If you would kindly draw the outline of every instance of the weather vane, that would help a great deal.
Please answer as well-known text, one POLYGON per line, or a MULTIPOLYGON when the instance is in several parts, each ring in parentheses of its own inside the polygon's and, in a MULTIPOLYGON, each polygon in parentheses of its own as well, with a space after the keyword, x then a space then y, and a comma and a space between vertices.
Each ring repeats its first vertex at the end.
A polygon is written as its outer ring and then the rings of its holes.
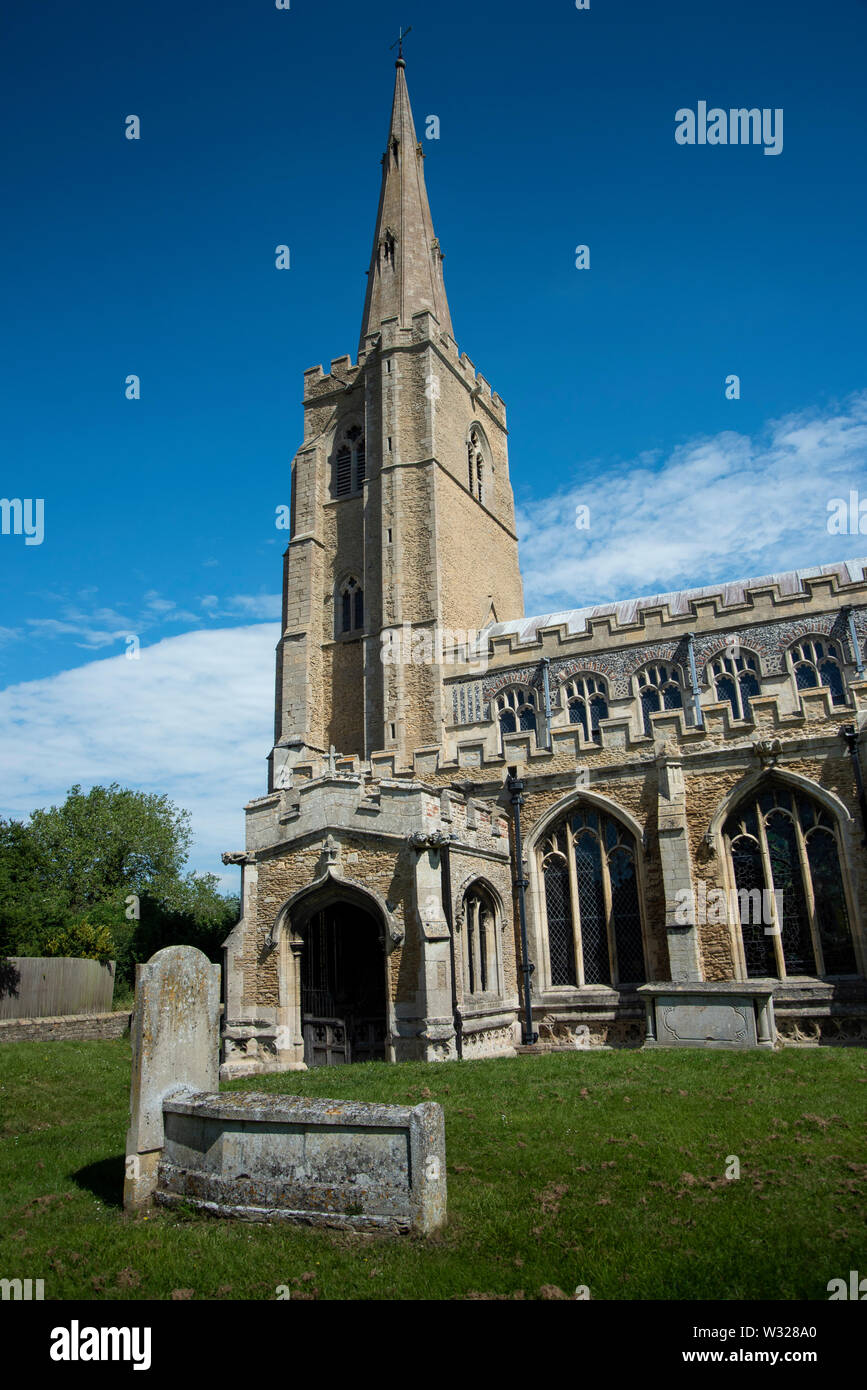
POLYGON ((398 56, 401 60, 403 56, 402 46, 404 38, 411 32, 412 26, 410 26, 405 30, 401 27, 399 33, 399 39, 394 43, 390 47, 393 52, 394 47, 399 47, 399 52, 398 56))

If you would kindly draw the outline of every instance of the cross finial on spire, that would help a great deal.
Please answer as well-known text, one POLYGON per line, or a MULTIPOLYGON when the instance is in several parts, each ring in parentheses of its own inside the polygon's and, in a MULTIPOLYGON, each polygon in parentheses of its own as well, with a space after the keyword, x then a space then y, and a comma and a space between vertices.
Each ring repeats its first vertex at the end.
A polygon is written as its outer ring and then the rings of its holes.
POLYGON ((405 31, 401 25, 399 32, 399 39, 393 44, 390 47, 393 52, 394 47, 399 47, 398 62, 403 62, 403 40, 411 30, 412 26, 410 26, 405 31))

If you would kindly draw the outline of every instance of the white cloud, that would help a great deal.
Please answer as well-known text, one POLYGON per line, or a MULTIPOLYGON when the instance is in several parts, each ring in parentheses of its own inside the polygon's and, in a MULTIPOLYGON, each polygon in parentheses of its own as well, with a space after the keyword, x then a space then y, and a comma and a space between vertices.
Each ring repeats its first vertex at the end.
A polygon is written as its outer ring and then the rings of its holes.
POLYGON ((828 501, 857 487, 867 499, 867 396, 864 392, 833 413, 801 412, 771 423, 755 438, 732 432, 684 443, 666 456, 642 454, 633 462, 595 474, 559 493, 527 503, 518 512, 527 613, 539 613, 838 560, 861 550, 858 539, 827 533, 828 501), (590 506, 590 528, 578 531, 575 526, 577 504, 590 506))
POLYGON ((190 866, 222 874, 227 887, 238 889, 238 870, 224 871, 219 853, 244 846, 243 803, 266 792, 266 757, 272 744, 274 655, 280 626, 269 623, 183 634, 141 648, 139 661, 115 655, 54 676, 11 686, 0 692, 0 761, 4 770, 2 814, 23 818, 36 807, 58 803, 75 781, 85 786, 111 783, 162 793, 192 812, 195 846, 190 866))
POLYGON ((230 597, 227 601, 230 611, 261 619, 275 619, 281 617, 281 597, 279 593, 273 594, 247 595, 237 595, 230 597))

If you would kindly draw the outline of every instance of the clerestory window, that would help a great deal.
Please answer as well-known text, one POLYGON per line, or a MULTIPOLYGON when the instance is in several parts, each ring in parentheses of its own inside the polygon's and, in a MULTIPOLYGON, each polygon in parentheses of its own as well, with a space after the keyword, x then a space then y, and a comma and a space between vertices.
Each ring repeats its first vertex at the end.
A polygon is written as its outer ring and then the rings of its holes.
POLYGON ((600 720, 608 718, 608 705, 606 684, 602 677, 580 674, 566 684, 564 692, 569 714, 569 723, 581 725, 585 738, 601 743, 600 720))
POLYGON ((709 676, 718 702, 729 702, 734 720, 752 720, 750 698, 760 694, 758 658, 753 653, 743 652, 738 655, 721 655, 711 661, 709 676))

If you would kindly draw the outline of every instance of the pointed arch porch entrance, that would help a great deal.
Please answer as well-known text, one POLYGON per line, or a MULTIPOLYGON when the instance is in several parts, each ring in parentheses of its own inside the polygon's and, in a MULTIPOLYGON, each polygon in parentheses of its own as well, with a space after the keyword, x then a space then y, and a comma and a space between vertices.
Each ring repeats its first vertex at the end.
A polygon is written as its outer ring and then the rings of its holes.
POLYGON ((387 1033, 384 950, 381 931, 372 914, 350 902, 336 901, 311 915, 301 930, 303 942, 301 953, 301 1019, 305 1060, 308 1067, 384 1059, 387 1033))
POLYGON ((386 901, 373 889, 345 876, 330 862, 324 872, 311 884, 292 895, 278 911, 270 936, 271 947, 277 949, 279 990, 278 1022, 284 1041, 284 1062, 311 1065, 344 1065, 354 1061, 379 1059, 392 1060, 393 1009, 388 988, 388 955, 403 941, 403 930, 386 901))

